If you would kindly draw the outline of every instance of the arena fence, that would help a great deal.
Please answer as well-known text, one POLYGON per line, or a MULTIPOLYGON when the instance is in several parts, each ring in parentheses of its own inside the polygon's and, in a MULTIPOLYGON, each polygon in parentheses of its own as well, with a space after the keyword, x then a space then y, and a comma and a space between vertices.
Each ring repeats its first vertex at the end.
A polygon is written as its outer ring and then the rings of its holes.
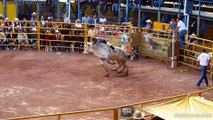
MULTIPOLYGON (((95 29, 88 27, 90 25, 78 23, 70 23, 43 21, 0 21, 0 49, 5 50, 37 50, 69 52, 74 52, 72 51, 80 52, 84 50, 84 45, 94 37, 98 36, 110 41, 114 45, 119 46, 123 46, 123 43, 121 41, 123 32, 125 32, 127 36, 128 42, 124 47, 132 54, 138 53, 143 55, 165 60, 169 63, 170 62, 177 61, 182 64, 187 65, 191 67, 195 67, 196 63, 196 57, 200 52, 201 49, 205 49, 209 52, 213 52, 213 42, 209 40, 204 39, 191 36, 187 36, 185 43, 188 47, 183 49, 181 49, 182 53, 178 53, 178 60, 175 59, 177 50, 176 41, 177 35, 171 33, 161 29, 157 30, 152 30, 148 31, 144 28, 139 29, 134 27, 130 24, 120 25, 94 25, 95 29)), ((22 118, 12 118, 8 120, 12 120, 39 118, 45 117, 44 118, 52 116, 56 117, 60 120, 62 116, 70 115, 75 114, 96 112, 107 111, 112 111, 114 120, 119 120, 119 111, 122 106, 118 106, 120 107, 107 108, 95 110, 90 110, 56 114, 49 115, 33 116, 26 117, 22 118)), ((176 96, 160 99, 143 102, 127 105, 124 106, 138 106, 142 107, 148 104, 179 98, 186 96, 186 94, 176 96)), ((200 95, 205 92, 213 89, 213 88, 209 88, 209 89, 192 93, 189 94, 198 94, 200 95)), ((209 70, 212 77, 212 66, 209 70)), ((213 65, 213 61, 211 61, 211 66, 213 65)))
MULTIPOLYGON (((164 102, 167 101, 178 99, 185 98, 183 97, 190 96, 202 96, 203 93, 210 92, 213 90, 213 86, 212 88, 210 88, 203 90, 189 93, 175 96, 162 98, 158 99, 151 100, 137 103, 125 105, 116 107, 108 108, 99 109, 89 110, 79 111, 63 113, 53 114, 45 115, 31 116, 15 118, 9 118, 6 120, 21 120, 28 119, 45 118, 50 118, 54 117, 60 120, 63 118, 61 117, 77 114, 84 114, 88 113, 103 112, 112 111, 113 114, 112 119, 113 120, 118 120, 120 119, 120 115, 119 110, 121 110, 121 108, 129 106, 136 107, 139 109, 143 108, 145 106, 149 106, 151 103, 151 105, 164 102)), ((147 113, 145 117, 152 116, 152 115, 147 113)), ((213 99, 209 99, 209 100, 213 100, 213 99)), ((71 119, 71 118, 72 117, 68 118, 71 119)))
POLYGON ((68 51, 75 50, 79 51, 84 49, 84 44, 88 42, 91 38, 95 36, 102 37, 108 40, 114 44, 114 45, 121 46, 121 41, 120 43, 121 36, 124 30, 127 35, 128 36, 130 32, 130 27, 128 24, 126 25, 117 26, 113 25, 102 25, 98 24, 94 25, 95 29, 92 29, 88 28, 89 24, 83 24, 78 22, 74 23, 70 23, 45 21, 0 21, 0 28, 1 32, 0 36, 1 44, 0 42, 1 49, 5 50, 12 49, 16 50, 14 49, 26 48, 24 49, 34 48, 35 50, 56 51, 68 51))
MULTIPOLYGON (((195 68, 198 66, 196 66, 197 60, 198 55, 202 52, 203 48, 204 49, 208 52, 210 56, 212 56, 213 48, 213 41, 205 39, 199 38, 195 36, 191 36, 193 35, 189 36, 186 36, 185 42, 184 42, 187 47, 185 48, 180 49, 180 51, 178 55, 179 59, 178 62, 185 65, 195 68)), ((212 69, 213 61, 211 58, 210 66, 208 70, 210 73, 210 78, 212 78, 212 69)))

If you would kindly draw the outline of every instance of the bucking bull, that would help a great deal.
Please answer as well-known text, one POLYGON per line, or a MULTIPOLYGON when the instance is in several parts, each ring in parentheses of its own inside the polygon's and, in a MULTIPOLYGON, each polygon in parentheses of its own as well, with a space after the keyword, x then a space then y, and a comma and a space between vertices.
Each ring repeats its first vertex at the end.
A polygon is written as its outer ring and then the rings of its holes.
POLYGON ((118 71, 118 73, 122 73, 126 68, 125 76, 128 76, 128 65, 127 67, 126 62, 128 58, 128 54, 121 48, 114 46, 113 46, 109 43, 107 43, 107 41, 103 39, 97 38, 93 38, 92 42, 88 42, 85 46, 85 51, 89 53, 90 52, 91 52, 96 56, 98 57, 101 64, 105 69, 105 71, 108 73, 104 76, 108 77, 110 75, 109 71, 109 67, 108 69, 107 64, 109 64, 113 65, 117 64, 117 66, 111 70, 114 71, 118 71))

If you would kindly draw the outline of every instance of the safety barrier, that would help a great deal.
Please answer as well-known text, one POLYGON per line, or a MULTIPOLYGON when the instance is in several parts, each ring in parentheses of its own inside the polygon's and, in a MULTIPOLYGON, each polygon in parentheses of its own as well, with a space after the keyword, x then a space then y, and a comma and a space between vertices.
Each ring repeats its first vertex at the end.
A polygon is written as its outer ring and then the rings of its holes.
MULTIPOLYGON (((48 22, 44 23, 46 21, 6 21, 9 23, 6 24, 0 24, 0 29, 5 32, 0 32, 0 49, 30 49, 50 51, 75 51, 73 50, 82 51, 84 48, 84 44, 88 42, 90 38, 94 37, 94 35, 105 38, 115 45, 122 45, 121 41, 121 37, 124 31, 127 35, 128 42, 130 47, 139 46, 140 48, 140 53, 144 55, 161 59, 165 59, 169 62, 170 57, 174 57, 172 54, 172 39, 175 40, 177 35, 173 34, 172 36, 170 31, 161 30, 152 30, 148 31, 144 28, 139 29, 135 28, 130 25, 124 25, 120 26, 114 25, 95 25, 95 29, 88 28, 88 25, 79 23, 48 22), (11 22, 16 23, 20 22, 20 25, 16 24, 13 25, 11 22), (146 37, 149 38, 147 41, 146 37)), ((182 49, 184 54, 179 54, 179 58, 180 57, 187 59, 183 61, 178 62, 195 68, 196 59, 194 56, 199 54, 201 48, 205 49, 209 52, 213 52, 213 42, 209 40, 204 39, 191 36, 187 36, 188 40, 184 43, 190 47, 182 49), (199 42, 193 44, 190 39, 195 39, 199 42)), ((119 106, 119 107, 108 108, 95 110, 91 110, 81 111, 59 114, 46 115, 36 116, 32 116, 21 118, 13 118, 9 120, 25 119, 38 118, 54 116, 60 120, 62 116, 74 114, 87 113, 105 111, 113 111, 113 119, 118 120, 119 116, 119 109, 124 106, 119 106)), ((127 105, 126 106, 138 106, 142 107, 150 103, 158 102, 171 99, 180 98, 185 96, 188 94, 181 95, 160 99, 143 102, 127 105)), ((192 93, 189 94, 200 94, 209 90, 212 90, 212 88, 206 90, 192 93)), ((210 70, 212 76, 212 66, 210 70)), ((1 23, 6 23, 2 21, 1 21, 1 23)), ((213 63, 213 61, 210 62, 213 63)))
POLYGON ((14 50, 19 49, 31 49, 35 50, 56 51, 66 52, 65 51, 71 52, 75 51, 78 52, 82 52, 86 43, 91 40, 94 36, 105 39, 115 46, 119 46, 123 48, 127 52, 132 55, 133 54, 148 56, 160 59, 169 62, 169 58, 173 55, 170 53, 172 49, 171 46, 172 36, 170 31, 159 29, 147 30, 144 28, 139 29, 135 27, 133 27, 131 23, 126 23, 122 25, 116 25, 98 24, 91 26, 91 25, 79 23, 76 20, 76 23, 69 23, 45 21, 5 21, 7 22, 1 21, 6 24, 1 24, 0 27, 5 32, 1 32, 2 36, 0 38, 1 42, 0 43, 1 49, 5 50, 14 49, 14 50), (121 40, 124 39, 124 41, 121 40))
MULTIPOLYGON (((185 42, 184 42, 187 47, 185 48, 180 49, 180 53, 178 55, 179 59, 178 62, 185 65, 195 68, 198 66, 196 66, 197 60, 198 55, 202 52, 202 49, 205 49, 210 55, 211 56, 212 56, 213 48, 213 41, 205 39, 199 38, 195 36, 189 35, 191 36, 186 36, 185 42)), ((211 58, 210 66, 208 71, 210 72, 210 78, 212 78, 212 73, 213 67, 212 69, 213 61, 211 58)))
MULTIPOLYGON (((79 111, 63 113, 53 114, 45 115, 31 116, 15 118, 9 118, 6 120, 21 120, 28 119, 43 118, 47 118, 54 117, 60 120, 62 119, 62 117, 70 115, 79 114, 93 113, 98 112, 103 112, 112 111, 113 113, 112 119, 115 120, 119 120, 120 116, 119 114, 119 110, 124 107, 128 107, 130 106, 134 107, 135 106, 139 106, 139 108, 137 107, 139 109, 143 108, 144 106, 148 106, 149 104, 160 103, 171 100, 179 99, 183 98, 187 96, 201 96, 202 94, 213 90, 213 87, 204 90, 193 92, 185 94, 178 95, 176 96, 168 97, 157 99, 147 101, 131 104, 116 107, 108 108, 99 109, 89 110, 79 111)), ((151 114, 147 114, 146 117, 151 116, 152 116, 151 114)), ((71 118, 72 117, 68 118, 71 119, 71 118)), ((212 100, 211 98, 210 100, 212 100)))
POLYGON ((33 49, 49 51, 78 51, 82 52, 84 48, 85 43, 86 43, 91 40, 91 38, 95 36, 103 38, 109 41, 114 45, 118 46, 122 46, 121 39, 122 34, 125 33, 127 36, 127 42, 130 43, 129 40, 129 34, 132 28, 130 30, 130 24, 120 25, 122 26, 108 25, 102 25, 98 24, 94 25, 83 24, 76 21, 76 23, 69 23, 45 21, 8 21, 8 19, 5 23, 5 21, 1 21, 0 29, 2 30, 0 39, 2 40, 0 43, 1 48, 4 50, 25 48, 26 49, 33 49), (93 25, 93 28, 89 27, 93 25))

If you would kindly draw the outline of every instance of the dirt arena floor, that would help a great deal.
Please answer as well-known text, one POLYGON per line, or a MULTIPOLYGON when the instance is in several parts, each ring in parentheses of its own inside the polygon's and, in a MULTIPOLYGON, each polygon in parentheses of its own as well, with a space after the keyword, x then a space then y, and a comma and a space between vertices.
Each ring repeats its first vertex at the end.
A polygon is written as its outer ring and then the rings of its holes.
MULTIPOLYGON (((105 72, 95 56, 91 55, 86 55, 75 53, 68 53, 60 54, 45 52, 21 51, 5 51, 0 53, 0 100, 0 119, 25 116, 45 114, 69 112, 74 111, 110 107, 123 105, 138 102, 149 100, 157 98, 176 95, 199 90, 195 86, 195 81, 198 79, 200 72, 193 69, 182 66, 171 70, 166 69, 165 63, 160 62, 159 60, 151 59, 142 59, 139 61, 128 61, 128 65, 130 70, 128 77, 122 77, 113 72, 110 77, 104 77, 105 72), (189 70, 183 73, 178 70, 189 70)), ((213 93, 208 93, 208 96, 213 97, 213 93)), ((207 88, 203 85, 203 89, 207 88)))

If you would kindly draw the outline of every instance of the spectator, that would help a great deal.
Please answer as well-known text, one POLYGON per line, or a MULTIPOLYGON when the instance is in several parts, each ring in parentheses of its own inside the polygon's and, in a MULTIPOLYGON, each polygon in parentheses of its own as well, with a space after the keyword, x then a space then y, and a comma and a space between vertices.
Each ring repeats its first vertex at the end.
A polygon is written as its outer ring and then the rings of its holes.
POLYGON ((177 22, 178 22, 177 26, 176 31, 178 30, 179 31, 178 38, 179 44, 181 48, 185 47, 184 43, 183 40, 184 42, 184 37, 187 33, 187 29, 185 23, 179 18, 177 18, 177 22))
POLYGON ((177 23, 174 18, 172 18, 168 28, 167 31, 170 29, 171 29, 171 32, 169 36, 171 39, 171 37, 173 34, 173 32, 174 34, 177 27, 177 23))
POLYGON ((103 15, 102 13, 101 16, 99 20, 99 23, 102 24, 107 22, 107 20, 103 15))
POLYGON ((63 50, 61 48, 63 44, 60 40, 61 38, 61 34, 59 30, 55 30, 55 36, 54 34, 53 40, 57 40, 55 41, 53 41, 51 45, 54 49, 52 50, 55 51, 61 50, 59 51, 63 50), (59 49, 55 49, 55 47, 58 45, 60 45, 60 48, 59 49))
POLYGON ((206 75, 207 71, 208 63, 209 65, 210 58, 209 54, 207 54, 206 50, 203 49, 202 53, 198 56, 197 61, 198 61, 197 64, 197 69, 199 64, 200 66, 201 72, 201 76, 197 81, 196 85, 200 90, 200 84, 201 84, 204 78, 207 88, 208 86, 208 80, 206 75))
MULTIPOLYGON (((25 45, 27 45, 28 43, 28 37, 26 33, 24 33, 23 29, 20 29, 18 35, 17 36, 18 44, 25 45)), ((20 45, 18 45, 18 51, 20 49, 20 45)), ((25 46, 25 50, 27 50, 26 46, 25 46)), ((21 46, 21 48, 22 48, 22 47, 21 46)))
POLYGON ((135 120, 145 120, 144 117, 145 117, 145 113, 141 111, 137 110, 134 112, 132 119, 133 118, 135 120))
POLYGON ((94 15, 92 19, 90 21, 91 24, 98 24, 99 22, 99 21, 96 15, 94 15))
POLYGON ((96 30, 95 30, 93 25, 91 26, 90 27, 88 31, 89 41, 92 41, 92 37, 93 39, 96 35, 96 30))
MULTIPOLYGON (((194 44, 198 44, 198 40, 195 38, 197 37, 194 33, 190 36, 189 41, 189 42, 194 44)), ((189 56, 196 58, 197 58, 197 55, 194 53, 193 52, 189 52, 188 55, 189 56)), ((189 45, 188 48, 189 50, 193 50, 193 45, 189 45)))
POLYGON ((0 20, 4 20, 4 17, 1 13, 0 16, 0 20))
POLYGON ((121 37, 121 40, 122 44, 126 45, 128 42, 128 37, 126 33, 126 28, 125 30, 124 28, 123 33, 121 37))
POLYGON ((102 2, 100 4, 100 9, 102 14, 106 14, 105 13, 107 10, 107 4, 108 0, 102 0, 102 2))
POLYGON ((197 27, 196 21, 194 20, 189 27, 190 27, 190 34, 196 33, 197 27))
POLYGON ((177 23, 174 18, 172 18, 168 28, 167 30, 167 32, 170 28, 172 33, 175 32, 175 31, 177 27, 177 23))
POLYGON ((111 7, 112 7, 111 10, 115 16, 118 11, 118 1, 116 1, 118 0, 114 1, 111 7))
POLYGON ((152 28, 152 22, 149 18, 147 21, 146 19, 146 24, 147 22, 146 27, 146 32, 150 33, 152 28))
POLYGON ((78 29, 76 30, 75 30, 75 34, 78 35, 79 35, 81 31, 79 30, 83 28, 82 24, 81 23, 80 19, 78 19, 74 22, 76 22, 75 25, 75 29, 78 29))
MULTIPOLYGON (((35 45, 37 42, 37 30, 34 26, 34 28, 32 28, 32 34, 29 35, 30 40, 29 41, 30 46, 31 45, 35 45)), ((41 39, 43 39, 43 35, 41 35, 41 39)), ((42 42, 41 41, 41 43, 42 43, 42 42)), ((33 46, 32 47, 33 49, 33 46)))
POLYGON ((26 18, 23 18, 23 22, 22 23, 24 30, 27 30, 27 28, 26 28, 28 25, 29 24, 25 21, 27 21, 26 18))
MULTIPOLYGON (((9 35, 8 33, 6 37, 7 39, 5 43, 6 44, 10 44, 14 45, 16 42, 17 34, 14 33, 12 29, 9 29, 9 35)), ((9 50, 9 48, 7 45, 6 49, 9 50)), ((12 49, 15 50, 15 48, 12 49)))
POLYGON ((68 13, 65 13, 64 18, 64 22, 70 22, 70 18, 68 13))
POLYGON ((106 30, 107 32, 105 24, 102 24, 99 29, 98 34, 99 35, 106 35, 106 30))
POLYGON ((34 11, 32 14, 31 21, 31 25, 32 27, 36 26, 36 24, 37 20, 38 20, 36 15, 37 15, 34 11))
POLYGON ((157 116, 152 117, 150 120, 165 120, 157 116))
POLYGON ((23 28, 21 27, 23 26, 21 22, 20 23, 18 18, 15 18, 13 24, 12 23, 13 29, 14 32, 17 27, 19 28, 23 28))
POLYGON ((97 3, 98 3, 97 0, 89 0, 91 9, 96 9, 97 3))
POLYGON ((90 18, 86 13, 84 17, 82 17, 82 23, 84 23, 89 24, 90 20, 90 18))
POLYGON ((44 16, 41 16, 41 27, 45 27, 46 25, 46 23, 44 19, 44 16))
POLYGON ((5 22, 4 27, 5 25, 4 32, 9 32, 10 28, 12 31, 12 24, 7 17, 6 19, 5 17, 5 22))
MULTIPOLYGON (((0 32, 0 44, 4 44, 5 40, 5 35, 3 31, 1 29, 0 32)), ((4 47, 0 46, 0 50, 2 50, 2 48, 4 47)))
POLYGON ((78 18, 75 22, 75 28, 82 28, 83 27, 81 23, 81 20, 79 19, 78 18))
POLYGON ((134 1, 130 1, 129 6, 129 8, 134 10, 135 11, 137 7, 137 6, 134 1))
POLYGON ((70 42, 64 42, 64 41, 69 39, 65 39, 64 35, 60 35, 60 44, 59 42, 60 46, 60 51, 64 51, 68 50, 68 48, 70 44, 70 42), (65 47, 67 48, 64 48, 65 47))
POLYGON ((52 48, 50 47, 52 38, 51 33, 49 30, 46 30, 44 38, 45 38, 44 44, 45 46, 45 51, 50 52, 48 51, 52 51, 52 48))

